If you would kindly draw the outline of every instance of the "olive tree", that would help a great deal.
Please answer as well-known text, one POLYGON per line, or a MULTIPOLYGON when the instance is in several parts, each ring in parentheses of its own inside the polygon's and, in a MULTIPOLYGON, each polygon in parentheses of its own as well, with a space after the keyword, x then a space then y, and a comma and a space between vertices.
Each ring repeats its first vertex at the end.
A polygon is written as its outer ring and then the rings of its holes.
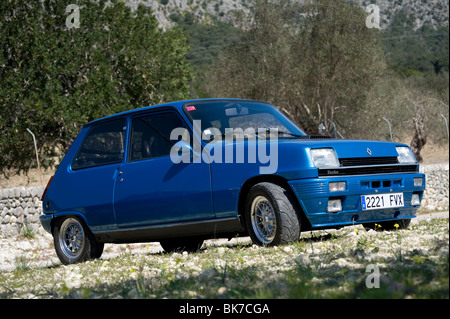
POLYGON ((240 39, 227 50, 209 74, 208 89, 211 96, 225 96, 267 100, 279 106, 308 132, 315 132, 319 123, 323 123, 330 132, 330 120, 340 124, 344 131, 347 126, 351 125, 349 116, 362 107, 368 91, 375 81, 383 72, 385 63, 382 47, 378 38, 378 30, 366 28, 366 12, 355 3, 344 0, 317 0, 302 4, 289 0, 279 1, 261 0, 256 3, 254 13, 249 19, 240 39))

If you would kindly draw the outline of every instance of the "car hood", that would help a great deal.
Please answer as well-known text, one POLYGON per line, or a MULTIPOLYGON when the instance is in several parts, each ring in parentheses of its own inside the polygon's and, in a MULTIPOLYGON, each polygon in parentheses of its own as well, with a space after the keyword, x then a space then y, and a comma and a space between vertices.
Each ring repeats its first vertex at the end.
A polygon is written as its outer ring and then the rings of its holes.
MULTIPOLYGON (((373 157, 394 157, 398 156, 396 146, 408 146, 404 144, 387 142, 360 140, 341 140, 328 139, 324 140, 290 140, 289 143, 293 143, 310 149, 321 148, 333 148, 339 158, 350 158, 373 157)), ((284 144, 280 138, 281 144, 284 144)))
MULTIPOLYGON (((282 152, 284 156, 286 152, 291 152, 297 150, 301 150, 309 152, 310 149, 325 148, 333 148, 339 158, 351 158, 374 157, 397 157, 398 155, 396 148, 398 146, 409 146, 405 144, 388 142, 364 140, 349 140, 327 139, 299 139, 281 138, 277 140, 278 144, 278 150, 282 152)), ((223 145, 245 145, 247 142, 236 142, 234 143, 226 143, 223 145)))
MULTIPOLYGON (((310 153, 310 149, 325 148, 333 148, 340 159, 392 157, 398 157, 396 146, 408 146, 404 144, 387 142, 359 140, 314 139, 295 138, 297 139, 280 138, 276 140, 270 140, 270 146, 265 149, 267 157, 260 157, 260 151, 258 146, 256 167, 269 167, 270 174, 277 174, 289 180, 307 178, 314 178, 318 176, 318 171, 313 162, 310 153), (276 145, 272 145, 276 141, 276 145)), ((259 143, 260 141, 252 141, 240 141, 221 143, 211 143, 205 146, 206 151, 210 154, 213 147, 222 146, 222 156, 226 156, 228 151, 232 159, 240 152, 245 154, 251 150, 244 150, 254 143, 259 143), (234 149, 229 152, 229 148, 236 149, 234 154, 234 149)), ((256 172, 254 167, 247 165, 242 167, 244 174, 256 176, 262 174, 269 174, 266 170, 256 172)), ((235 166, 232 168, 235 169, 242 166, 235 166)), ((215 159, 212 166, 216 165, 215 159)), ((356 163, 360 162, 364 163, 364 161, 357 161, 356 163)), ((212 171, 216 171, 213 166, 212 171)))

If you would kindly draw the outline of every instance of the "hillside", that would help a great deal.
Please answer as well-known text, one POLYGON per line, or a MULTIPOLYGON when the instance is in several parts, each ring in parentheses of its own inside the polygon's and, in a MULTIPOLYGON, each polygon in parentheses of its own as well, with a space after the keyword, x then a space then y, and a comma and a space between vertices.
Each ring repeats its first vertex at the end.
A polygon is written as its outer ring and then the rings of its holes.
MULTIPOLYGON (((160 0, 156 1, 144 0, 126 0, 129 6, 135 9, 139 3, 141 3, 152 8, 162 28, 170 27, 176 24, 170 19, 171 15, 191 13, 202 23, 209 23, 216 18, 220 21, 233 24, 236 20, 236 13, 241 12, 245 14, 250 12, 255 0, 160 0)), ((443 25, 448 25, 449 9, 448 0, 378 0, 357 0, 364 9, 368 4, 373 3, 377 4, 380 8, 381 20, 381 28, 387 28, 390 24, 396 13, 401 12, 407 15, 412 15, 414 20, 414 29, 418 29, 425 24, 429 24, 436 29, 443 25)), ((297 0, 300 2, 305 2, 305 0, 297 0)))
MULTIPOLYGON (((386 56, 389 64, 400 73, 408 75, 425 72, 448 70, 448 29, 449 5, 447 0, 348 0, 357 2, 362 8, 366 8, 370 3, 378 4, 380 11, 380 26, 382 30, 381 38, 385 47, 386 56)), ((238 34, 239 21, 252 12, 256 0, 160 0, 156 1, 142 0, 126 0, 128 5, 134 10, 140 4, 150 7, 162 28, 166 29, 176 26, 180 26, 188 37, 191 50, 186 56, 196 72, 201 72, 205 66, 209 66, 217 58, 219 54, 235 40, 238 34)), ((302 3, 308 0, 292 0, 302 3)), ((197 92, 199 96, 203 96, 202 92, 197 92)))
POLYGON ((447 0, 382 0, 375 1, 371 0, 362 0, 361 2, 364 7, 371 3, 375 2, 380 7, 381 21, 380 25, 382 29, 389 27, 392 22, 395 15, 400 12, 411 16, 414 21, 413 25, 414 31, 426 24, 435 29, 445 25, 448 26, 449 10, 449 4, 447 0))
POLYGON ((235 13, 240 12, 249 13, 254 1, 255 0, 170 0, 159 0, 155 1, 143 0, 126 0, 127 3, 133 10, 141 3, 146 6, 150 6, 153 11, 155 16, 159 22, 161 27, 165 29, 173 26, 176 24, 170 17, 174 15, 180 15, 184 16, 187 13, 192 13, 196 20, 204 24, 209 24, 217 18, 219 21, 231 24, 235 24, 235 13))

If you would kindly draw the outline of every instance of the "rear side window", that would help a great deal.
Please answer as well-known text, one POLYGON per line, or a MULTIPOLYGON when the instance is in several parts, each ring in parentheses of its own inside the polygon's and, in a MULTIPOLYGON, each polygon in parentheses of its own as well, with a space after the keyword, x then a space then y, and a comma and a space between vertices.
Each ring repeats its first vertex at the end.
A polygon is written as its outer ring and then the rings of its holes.
POLYGON ((122 162, 125 144, 125 135, 126 119, 120 119, 97 125, 91 128, 87 134, 72 164, 72 169, 76 170, 79 169, 122 162))

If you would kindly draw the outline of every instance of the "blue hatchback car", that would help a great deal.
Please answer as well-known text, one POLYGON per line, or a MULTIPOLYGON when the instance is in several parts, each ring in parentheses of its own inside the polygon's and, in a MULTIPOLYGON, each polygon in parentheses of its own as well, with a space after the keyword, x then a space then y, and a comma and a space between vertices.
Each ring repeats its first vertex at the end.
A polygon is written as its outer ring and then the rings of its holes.
POLYGON ((425 175, 419 173, 419 166, 410 148, 405 144, 357 140, 342 140, 307 135, 272 105, 258 101, 231 99, 205 99, 176 102, 142 108, 106 117, 89 123, 84 126, 48 184, 43 196, 43 214, 40 219, 44 229, 53 235, 56 252, 62 263, 69 264, 100 257, 105 243, 121 243, 159 241, 165 251, 184 250, 195 251, 209 238, 230 238, 237 235, 248 236, 258 245, 277 245, 299 240, 301 231, 314 229, 333 228, 356 224, 372 227, 377 223, 384 229, 392 228, 395 223, 406 228, 419 207, 425 187, 425 175))

